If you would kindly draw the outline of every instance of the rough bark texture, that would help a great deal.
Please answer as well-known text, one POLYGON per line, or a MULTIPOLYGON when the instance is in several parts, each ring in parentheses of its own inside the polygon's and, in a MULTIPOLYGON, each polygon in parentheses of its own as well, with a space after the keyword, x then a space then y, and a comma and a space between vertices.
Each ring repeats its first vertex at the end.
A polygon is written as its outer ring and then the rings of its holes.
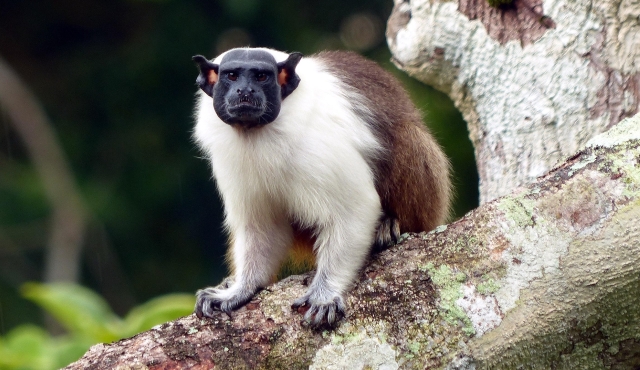
POLYGON ((357 369, 438 368, 461 369, 489 368, 634 369, 640 364, 640 163, 640 115, 624 121, 597 138, 546 175, 506 196, 487 203, 458 221, 428 233, 407 235, 399 245, 374 257, 347 298, 348 316, 335 331, 313 331, 301 324, 301 315, 289 309, 293 299, 303 293, 308 276, 292 276, 260 293, 250 304, 229 316, 221 313, 213 319, 200 320, 191 315, 116 343, 95 345, 84 357, 66 369, 262 369, 357 369))
POLYGON ((395 0, 395 7, 388 24, 387 37, 396 64, 415 77, 447 93, 461 111, 469 126, 470 135, 475 148, 479 174, 481 203, 505 194, 515 187, 529 182, 551 169, 558 161, 574 152, 592 137, 638 112, 640 98, 640 2, 632 0, 514 0, 510 5, 497 8, 489 6, 486 0, 395 0))

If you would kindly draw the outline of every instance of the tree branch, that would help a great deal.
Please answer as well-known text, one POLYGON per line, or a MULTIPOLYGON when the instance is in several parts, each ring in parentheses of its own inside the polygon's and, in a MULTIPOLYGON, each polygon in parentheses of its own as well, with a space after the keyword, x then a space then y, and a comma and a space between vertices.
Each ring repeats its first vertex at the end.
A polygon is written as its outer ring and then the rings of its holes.
POLYGON ((409 235, 398 245, 372 258, 348 298, 348 316, 335 331, 313 331, 301 323, 301 314, 290 309, 292 300, 303 293, 309 275, 290 277, 268 288, 243 308, 228 316, 220 312, 212 319, 198 320, 193 314, 116 343, 96 345, 68 369, 148 368, 153 369, 193 368, 310 369, 339 368, 439 368, 460 369, 491 368, 634 368, 640 361, 640 149, 640 115, 627 120, 589 142, 587 146, 535 182, 484 205, 458 221, 428 233, 409 235))

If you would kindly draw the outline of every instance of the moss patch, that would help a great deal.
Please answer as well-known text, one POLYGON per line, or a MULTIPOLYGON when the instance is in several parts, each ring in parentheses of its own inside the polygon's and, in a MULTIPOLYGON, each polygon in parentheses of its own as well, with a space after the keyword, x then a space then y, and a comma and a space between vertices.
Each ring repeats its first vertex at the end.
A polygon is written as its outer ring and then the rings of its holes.
POLYGON ((481 294, 486 295, 492 294, 498 291, 500 287, 500 286, 494 279, 490 278, 489 278, 479 283, 476 287, 476 291, 481 294))
POLYGON ((521 227, 534 226, 535 224, 533 216, 534 202, 525 198, 526 192, 525 195, 520 196, 516 196, 512 198, 502 198, 497 207, 504 213, 506 218, 515 222, 517 226, 521 227))
POLYGON ((429 263, 424 266, 424 270, 428 273, 434 283, 440 291, 440 296, 439 307, 443 310, 442 315, 444 320, 451 325, 457 325, 462 324, 462 329, 466 334, 471 335, 475 333, 471 321, 461 308, 455 302, 462 297, 461 285, 466 281, 467 277, 463 272, 458 272, 454 271, 448 266, 444 264, 436 268, 433 263, 429 263))

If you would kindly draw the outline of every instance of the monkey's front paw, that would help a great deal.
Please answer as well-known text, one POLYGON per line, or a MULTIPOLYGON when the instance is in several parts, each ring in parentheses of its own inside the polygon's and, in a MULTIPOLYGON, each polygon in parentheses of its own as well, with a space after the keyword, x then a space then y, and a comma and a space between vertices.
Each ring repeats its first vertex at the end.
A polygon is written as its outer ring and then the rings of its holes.
POLYGON ((197 301, 194 310, 198 318, 207 317, 213 317, 213 311, 222 311, 227 313, 227 314, 247 303, 254 295, 256 291, 252 291, 243 289, 236 290, 226 289, 220 289, 217 287, 209 287, 196 292, 197 301))
POLYGON ((342 297, 338 295, 327 301, 316 298, 311 294, 307 293, 302 297, 294 301, 292 305, 293 310, 305 306, 309 307, 304 316, 304 320, 316 328, 320 327, 324 325, 334 326, 341 318, 345 316, 345 305, 342 297))

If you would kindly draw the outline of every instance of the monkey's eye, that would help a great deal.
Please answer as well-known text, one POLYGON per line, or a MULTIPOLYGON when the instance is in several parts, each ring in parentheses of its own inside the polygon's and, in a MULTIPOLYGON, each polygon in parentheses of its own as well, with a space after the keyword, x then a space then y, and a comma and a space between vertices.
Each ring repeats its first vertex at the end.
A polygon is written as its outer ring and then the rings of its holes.
POLYGON ((232 81, 236 81, 238 77, 236 73, 232 72, 230 72, 227 74, 227 78, 232 81))
POLYGON ((258 73, 256 76, 257 81, 262 82, 266 81, 267 79, 267 75, 264 73, 258 73))

